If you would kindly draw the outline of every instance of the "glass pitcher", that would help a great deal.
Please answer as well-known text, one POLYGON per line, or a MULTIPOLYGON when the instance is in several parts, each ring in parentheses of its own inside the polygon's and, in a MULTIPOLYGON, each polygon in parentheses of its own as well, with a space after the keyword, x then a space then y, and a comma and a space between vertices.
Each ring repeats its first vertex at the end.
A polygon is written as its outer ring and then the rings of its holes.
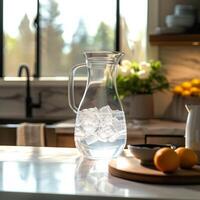
POLYGON ((86 59, 85 64, 80 64, 73 67, 69 77, 68 94, 68 99, 71 109, 76 113, 75 130, 75 144, 81 154, 90 159, 109 159, 118 156, 123 150, 126 143, 127 133, 125 116, 118 94, 116 84, 117 67, 120 59, 123 55, 123 53, 112 51, 98 51, 96 52, 85 52, 84 54, 86 59), (78 107, 76 105, 74 95, 74 77, 76 70, 83 67, 86 67, 88 73, 87 82, 84 94, 78 107))

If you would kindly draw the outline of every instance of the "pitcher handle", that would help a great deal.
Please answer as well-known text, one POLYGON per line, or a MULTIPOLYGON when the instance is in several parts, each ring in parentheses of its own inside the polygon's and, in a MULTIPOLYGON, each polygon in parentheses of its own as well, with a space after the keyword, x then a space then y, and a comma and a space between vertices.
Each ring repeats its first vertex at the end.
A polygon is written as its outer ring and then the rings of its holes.
POLYGON ((74 94, 74 77, 77 69, 84 67, 86 67, 86 65, 84 64, 79 64, 74 66, 73 65, 71 72, 69 76, 68 89, 68 102, 71 109, 76 113, 77 113, 78 109, 78 107, 76 106, 74 94))

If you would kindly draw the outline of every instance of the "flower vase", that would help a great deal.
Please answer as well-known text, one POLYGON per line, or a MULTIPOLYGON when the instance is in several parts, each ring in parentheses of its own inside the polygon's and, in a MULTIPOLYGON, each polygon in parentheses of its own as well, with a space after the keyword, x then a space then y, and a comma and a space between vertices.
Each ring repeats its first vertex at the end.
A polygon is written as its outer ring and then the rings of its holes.
POLYGON ((153 95, 149 94, 139 94, 137 95, 132 95, 128 97, 125 98, 123 104, 124 102, 124 108, 126 113, 126 117, 130 120, 128 121, 132 120, 135 122, 147 122, 151 119, 153 118, 154 114, 153 95))

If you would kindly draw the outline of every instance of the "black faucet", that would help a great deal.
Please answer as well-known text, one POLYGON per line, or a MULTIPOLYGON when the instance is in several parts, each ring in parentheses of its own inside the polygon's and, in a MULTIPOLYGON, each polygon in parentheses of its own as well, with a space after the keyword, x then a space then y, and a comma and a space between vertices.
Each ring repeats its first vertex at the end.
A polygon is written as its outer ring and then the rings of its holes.
POLYGON ((35 108, 40 108, 41 106, 41 93, 39 93, 39 99, 38 103, 33 103, 32 100, 31 95, 30 78, 30 73, 29 69, 27 65, 22 65, 19 67, 18 76, 21 77, 23 69, 24 71, 25 69, 27 81, 26 82, 26 93, 25 106, 26 116, 27 118, 31 118, 32 116, 32 109, 35 108))

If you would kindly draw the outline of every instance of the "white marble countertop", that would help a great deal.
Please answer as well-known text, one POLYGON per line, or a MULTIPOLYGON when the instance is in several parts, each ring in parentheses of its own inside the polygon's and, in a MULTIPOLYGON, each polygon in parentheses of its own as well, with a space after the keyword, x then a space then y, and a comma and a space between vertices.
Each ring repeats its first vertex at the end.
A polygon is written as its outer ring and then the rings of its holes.
POLYGON ((64 148, 36 147, 26 147, 0 146, 0 200, 23 200, 27 199, 34 200, 51 200, 82 199, 86 200, 99 199, 121 199, 126 198, 135 199, 174 200, 187 199, 200 200, 200 185, 159 185, 147 184, 125 180, 111 176, 108 172, 108 163, 105 161, 94 161, 82 159, 76 149, 64 148))

